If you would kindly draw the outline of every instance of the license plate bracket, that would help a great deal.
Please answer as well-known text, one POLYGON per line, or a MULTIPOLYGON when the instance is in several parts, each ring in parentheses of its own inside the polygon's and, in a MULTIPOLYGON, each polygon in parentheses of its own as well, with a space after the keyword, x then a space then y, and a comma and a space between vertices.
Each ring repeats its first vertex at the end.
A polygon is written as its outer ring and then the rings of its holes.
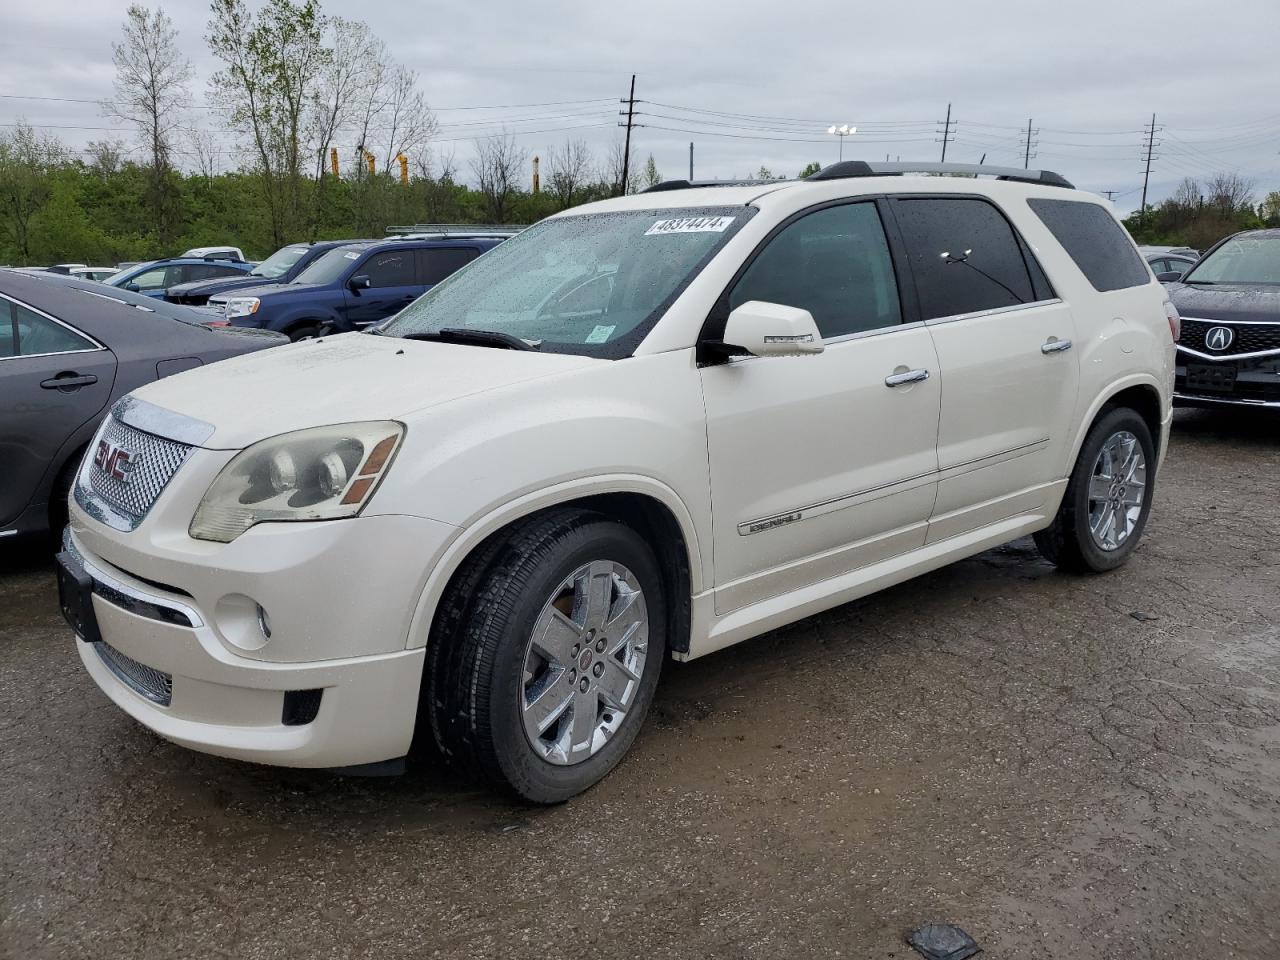
POLYGON ((1188 364, 1186 370, 1186 386, 1195 391, 1230 392, 1234 390, 1239 366, 1234 363, 1222 363, 1220 364, 1188 364))
POLYGON ((76 557, 68 551, 62 551, 56 556, 56 569, 60 607, 64 617, 80 639, 90 643, 101 642, 101 636, 92 600, 93 580, 76 557))

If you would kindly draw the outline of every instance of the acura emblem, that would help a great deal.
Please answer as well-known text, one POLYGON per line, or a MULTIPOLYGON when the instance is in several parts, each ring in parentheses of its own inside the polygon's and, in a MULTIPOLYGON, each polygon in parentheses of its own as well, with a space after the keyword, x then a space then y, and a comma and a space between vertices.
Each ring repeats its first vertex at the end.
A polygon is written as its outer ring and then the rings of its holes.
POLYGON ((1234 339, 1234 332, 1231 328, 1223 326, 1214 326, 1205 333, 1205 342, 1206 348, 1216 351, 1226 350, 1232 343, 1234 339))

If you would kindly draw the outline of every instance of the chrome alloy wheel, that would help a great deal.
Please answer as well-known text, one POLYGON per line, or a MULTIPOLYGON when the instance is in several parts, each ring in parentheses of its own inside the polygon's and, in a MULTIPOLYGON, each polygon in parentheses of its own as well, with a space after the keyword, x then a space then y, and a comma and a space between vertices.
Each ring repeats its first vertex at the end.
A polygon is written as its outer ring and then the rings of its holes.
POLYGON ((1135 528, 1141 515, 1145 496, 1147 466, 1143 449, 1136 436, 1128 431, 1119 431, 1108 438, 1100 450, 1089 485, 1089 524, 1094 543, 1104 551, 1114 551, 1124 544, 1135 528))
POLYGON ((537 619, 524 659, 521 708, 526 735, 537 753, 552 764, 569 765, 584 761, 601 750, 621 725, 636 696, 643 675, 648 646, 648 612, 643 592, 633 572, 618 562, 596 560, 574 570, 549 597, 537 619))

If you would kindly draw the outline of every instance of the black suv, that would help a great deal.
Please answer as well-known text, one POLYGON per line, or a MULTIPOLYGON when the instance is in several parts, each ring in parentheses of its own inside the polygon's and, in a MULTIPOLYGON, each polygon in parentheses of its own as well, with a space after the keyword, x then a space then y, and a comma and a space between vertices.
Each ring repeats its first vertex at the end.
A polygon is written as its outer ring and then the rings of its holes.
POLYGON ((506 238, 494 235, 450 236, 446 239, 403 239, 351 242, 334 247, 317 258, 290 283, 239 289, 210 297, 209 306, 223 317, 210 324, 265 328, 285 333, 295 340, 314 337, 324 330, 343 332, 362 329, 392 316, 434 285, 506 238))
POLYGON ((1280 228, 1239 233, 1217 243, 1178 282, 1167 284, 1169 295, 1182 318, 1177 356, 1175 403, 1187 406, 1233 405, 1280 408, 1280 228))

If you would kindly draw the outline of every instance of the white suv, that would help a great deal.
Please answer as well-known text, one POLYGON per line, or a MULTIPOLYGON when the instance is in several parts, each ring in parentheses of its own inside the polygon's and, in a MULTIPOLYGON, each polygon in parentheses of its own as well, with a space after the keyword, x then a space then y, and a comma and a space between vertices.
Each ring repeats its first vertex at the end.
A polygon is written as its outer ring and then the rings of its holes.
POLYGON ((379 328, 265 351, 149 384, 119 403, 94 440, 77 479, 60 571, 61 599, 87 672, 121 708, 166 739, 215 754, 273 765, 397 770, 416 737, 534 802, 561 802, 605 776, 635 740, 667 656, 686 661, 1029 533, 1056 564, 1080 572, 1110 570, 1130 556, 1142 532, 1169 432, 1177 317, 1131 242, 1102 201, 1045 172, 846 163, 800 182, 698 187, 680 183, 567 211, 523 232, 447 279, 379 328))

